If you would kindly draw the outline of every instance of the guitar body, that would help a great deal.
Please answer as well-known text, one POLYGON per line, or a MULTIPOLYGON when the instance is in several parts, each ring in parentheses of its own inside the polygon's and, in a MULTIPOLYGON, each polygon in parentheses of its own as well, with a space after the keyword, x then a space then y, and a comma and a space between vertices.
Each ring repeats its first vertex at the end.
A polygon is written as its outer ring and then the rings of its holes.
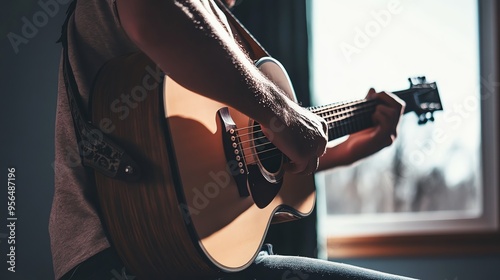
MULTIPOLYGON (((283 155, 267 142, 262 143, 259 126, 245 115, 234 109, 190 91, 166 76, 159 77, 156 66, 143 53, 135 53, 109 61, 101 70, 95 83, 91 103, 93 123, 101 128, 139 163, 143 176, 136 182, 127 182, 109 178, 99 173, 95 175, 102 216, 113 245, 128 268, 140 279, 188 279, 223 271, 239 271, 249 266, 259 251, 270 224, 304 217, 312 211, 315 201, 313 176, 300 176, 284 173, 282 169, 283 155)), ((286 73, 276 61, 265 57, 256 65, 294 100, 294 94, 286 73)))

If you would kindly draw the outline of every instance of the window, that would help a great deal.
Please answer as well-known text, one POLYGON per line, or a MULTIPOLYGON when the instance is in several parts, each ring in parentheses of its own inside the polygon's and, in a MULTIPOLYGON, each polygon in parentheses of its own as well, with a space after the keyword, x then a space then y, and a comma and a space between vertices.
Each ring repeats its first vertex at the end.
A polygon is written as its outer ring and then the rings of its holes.
POLYGON ((380 90, 395 91, 408 88, 408 77, 423 76, 437 83, 444 111, 435 113, 435 121, 419 127, 417 117, 411 113, 403 117, 397 142, 392 146, 353 166, 339 168, 317 174, 320 239, 340 243, 348 239, 393 236, 405 236, 468 233, 481 233, 498 230, 497 143, 496 91, 499 85, 496 69, 496 45, 494 30, 496 5, 493 1, 483 1, 480 6, 476 0, 421 0, 417 1, 401 0, 352 1, 346 0, 316 0, 309 2, 312 37, 312 92, 315 105, 363 98, 370 87, 380 90))

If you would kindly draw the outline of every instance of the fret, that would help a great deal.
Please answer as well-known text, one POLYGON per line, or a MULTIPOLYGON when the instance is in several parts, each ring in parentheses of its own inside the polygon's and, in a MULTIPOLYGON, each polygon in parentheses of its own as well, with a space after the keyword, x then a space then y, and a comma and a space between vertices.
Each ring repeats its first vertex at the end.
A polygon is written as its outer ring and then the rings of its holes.
MULTIPOLYGON (((333 140, 346 135, 354 133, 373 126, 372 116, 379 101, 376 99, 362 99, 357 101, 345 102, 339 102, 320 106, 310 107, 307 109, 326 120, 328 127, 328 137, 329 141, 333 140)), ((419 116, 419 124, 423 124, 428 120, 433 120, 432 112, 442 110, 442 107, 437 89, 436 83, 427 83, 424 77, 410 79, 411 88, 400 91, 394 91, 393 93, 406 102, 405 113, 414 112, 419 116)))
POLYGON ((338 103, 322 106, 312 107, 308 109, 315 113, 326 120, 328 124, 328 137, 330 141, 338 138, 361 130, 367 128, 371 125, 371 114, 375 111, 376 102, 373 100, 360 100, 346 103, 338 103))

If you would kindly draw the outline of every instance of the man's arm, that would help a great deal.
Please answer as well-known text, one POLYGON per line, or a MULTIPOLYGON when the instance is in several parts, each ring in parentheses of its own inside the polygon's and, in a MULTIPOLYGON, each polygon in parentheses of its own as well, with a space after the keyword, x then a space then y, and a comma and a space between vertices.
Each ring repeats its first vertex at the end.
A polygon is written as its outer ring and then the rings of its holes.
POLYGON ((217 16, 220 11, 208 0, 118 0, 117 7, 123 28, 134 43, 156 63, 176 82, 191 90, 235 108, 262 124, 264 132, 277 147, 292 160, 287 169, 295 173, 310 173, 317 169, 318 159, 325 151, 327 139, 325 132, 326 124, 323 120, 289 100, 284 94, 257 69, 235 42, 217 16), (281 132, 272 131, 270 127, 285 127, 281 132))

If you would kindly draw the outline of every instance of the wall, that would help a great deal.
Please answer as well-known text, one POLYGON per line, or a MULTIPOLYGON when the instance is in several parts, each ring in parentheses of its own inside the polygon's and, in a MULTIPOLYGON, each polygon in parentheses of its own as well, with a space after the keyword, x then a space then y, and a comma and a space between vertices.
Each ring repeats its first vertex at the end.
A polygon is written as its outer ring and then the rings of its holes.
POLYGON ((0 261, 0 279, 53 279, 48 230, 48 221, 53 190, 53 170, 51 166, 54 159, 54 130, 58 67, 60 46, 56 44, 65 15, 68 0, 49 1, 43 0, 42 3, 50 2, 54 5, 40 5, 35 1, 3 0, 0 12, 1 23, 0 28, 0 80, 1 107, 0 114, 0 179, 2 183, 0 198, 0 261), (14 167, 16 178, 16 211, 15 246, 16 262, 15 273, 8 272, 6 262, 7 248, 6 229, 7 199, 7 167, 14 167), (13 45, 9 38, 13 39, 13 45))

